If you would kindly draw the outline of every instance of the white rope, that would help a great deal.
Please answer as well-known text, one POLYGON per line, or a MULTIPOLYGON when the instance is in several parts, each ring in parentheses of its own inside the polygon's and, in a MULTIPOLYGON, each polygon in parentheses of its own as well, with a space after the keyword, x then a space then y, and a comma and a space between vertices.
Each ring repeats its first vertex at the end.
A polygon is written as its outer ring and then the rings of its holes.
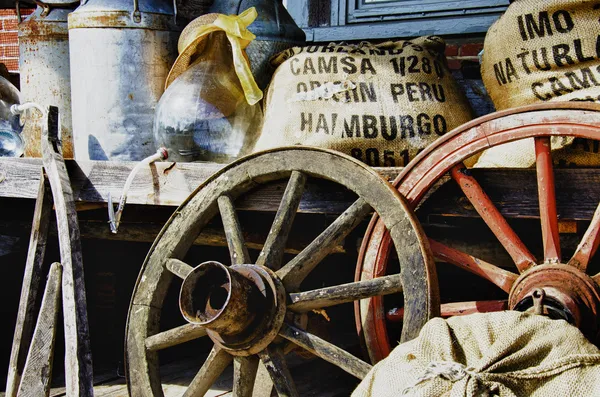
POLYGON ((425 382, 438 377, 452 382, 456 382, 468 375, 478 379, 480 378, 478 373, 471 367, 467 367, 460 363, 445 361, 435 361, 430 363, 421 376, 417 379, 413 385, 404 389, 402 393, 404 395, 415 389, 419 385, 425 382))

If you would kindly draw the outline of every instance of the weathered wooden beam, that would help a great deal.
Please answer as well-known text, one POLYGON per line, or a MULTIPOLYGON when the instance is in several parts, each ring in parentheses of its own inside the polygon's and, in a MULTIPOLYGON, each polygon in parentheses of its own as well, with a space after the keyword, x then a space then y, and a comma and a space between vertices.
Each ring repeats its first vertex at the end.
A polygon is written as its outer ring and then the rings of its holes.
POLYGON ((52 379, 52 368, 58 316, 61 298, 62 266, 58 263, 53 263, 50 268, 47 282, 41 306, 35 329, 34 336, 29 350, 18 393, 18 397, 29 397, 48 396, 50 391, 50 383, 52 379))
MULTIPOLYGON (((52 198, 49 184, 46 178, 41 177, 37 186, 38 190, 32 225, 30 225, 30 239, 22 286, 16 323, 7 378, 6 397, 16 397, 19 385, 24 368, 28 351, 30 346, 35 322, 35 312, 45 251, 52 206, 52 198)), ((41 167, 37 172, 42 174, 41 167)))
MULTIPOLYGON (((204 181, 225 165, 210 163, 181 163, 157 162, 140 171, 136 177, 128 194, 127 204, 178 206, 204 181)), ((120 197, 126 179, 136 162, 78 161, 68 159, 66 163, 74 198, 77 202, 106 203, 109 192, 114 199, 120 197)), ((37 186, 41 164, 41 160, 28 158, 20 159, 0 158, 0 197, 25 198, 34 199, 37 194, 37 186)), ((332 211, 340 213, 354 201, 352 194, 341 189, 331 189, 327 183, 309 183, 306 192, 300 205, 299 212, 312 213, 326 213, 332 211)), ((277 211, 286 181, 260 189, 258 193, 236 203, 238 209, 261 211, 277 211)), ((400 168, 381 168, 377 170, 387 178, 394 178, 399 172, 400 168)))
MULTIPOLYGON (((209 163, 179 163, 159 162, 140 172, 134 181, 128 197, 128 204, 177 206, 207 178, 224 165, 209 163)), ((478 169, 470 171, 503 215, 508 218, 539 218, 536 173, 534 169, 478 169)), ((106 203, 109 191, 113 197, 119 197, 124 183, 135 162, 74 161, 68 159, 66 163, 76 202, 80 205, 84 203, 106 203)), ((600 198, 600 169, 556 169, 555 173, 559 219, 591 220, 600 198)), ((1 158, 0 163, 0 197, 23 198, 35 199, 40 175, 41 159, 19 159, 1 158)), ((326 183, 312 183, 310 177, 299 207, 299 213, 325 213, 338 214, 344 211, 356 198, 342 188, 334 188, 326 183)), ((479 216, 453 183, 446 183, 432 198, 445 196, 444 200, 433 200, 425 204, 430 215, 445 215, 469 217, 479 216)), ((282 182, 259 188, 256 193, 236 202, 236 208, 243 210, 276 212, 286 184, 282 182)), ((378 172, 387 178, 392 178, 400 172, 401 168, 376 168, 378 172)))
MULTIPOLYGON (((111 233, 106 222, 94 220, 79 220, 80 238, 85 239, 111 240, 120 241, 153 243, 165 223, 151 222, 122 223, 117 234, 111 233)), ((225 234, 222 229, 208 225, 194 241, 194 245, 204 246, 227 247, 227 242, 225 234)), ((32 226, 31 222, 25 221, 0 221, 0 231, 10 231, 10 235, 20 236, 30 230, 32 226)), ((302 251, 310 242, 307 236, 301 233, 295 233, 285 249, 285 253, 295 255, 302 251)), ((245 233, 245 244, 248 249, 260 251, 266 238, 266 233, 250 231, 245 233)), ((339 254, 347 253, 343 242, 333 248, 332 253, 339 254)), ((57 235, 56 226, 51 223, 49 233, 52 237, 57 235)))
POLYGON ((58 138, 58 108, 49 105, 47 112, 47 119, 42 135, 42 144, 43 164, 51 187, 56 216, 61 262, 63 267, 62 286, 63 315, 65 336, 65 378, 68 396, 81 397, 93 396, 93 380, 92 357, 89 335, 82 254, 77 215, 73 192, 62 154, 57 144, 58 138))
MULTIPOLYGON (((469 171, 503 216, 509 218, 532 218, 539 219, 539 207, 536 169, 473 169, 469 171)), ((591 220, 600 200, 600 169, 555 169, 556 200, 559 220, 591 220)), ((476 210, 468 201, 455 183, 447 183, 442 186, 422 205, 421 210, 431 217, 440 216, 468 217, 479 218, 476 210)))

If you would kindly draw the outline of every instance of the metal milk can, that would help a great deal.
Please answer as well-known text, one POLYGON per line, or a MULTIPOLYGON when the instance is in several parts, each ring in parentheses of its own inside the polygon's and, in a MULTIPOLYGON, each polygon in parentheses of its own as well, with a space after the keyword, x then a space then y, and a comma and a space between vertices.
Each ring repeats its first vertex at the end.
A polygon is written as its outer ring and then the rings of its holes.
POLYGON ((282 0, 215 0, 209 11, 229 15, 233 14, 238 15, 251 7, 256 7, 258 18, 248 28, 256 37, 245 50, 250 61, 252 72, 259 87, 264 90, 270 81, 275 68, 270 64, 269 59, 274 55, 291 47, 304 45, 306 37, 304 31, 300 29, 283 5, 282 0))
POLYGON ((71 61, 71 82, 75 157, 79 160, 140 160, 154 153, 153 132, 153 119, 155 107, 163 92, 165 81, 171 66, 177 55, 177 40, 180 32, 175 23, 174 6, 167 0, 89 0, 76 9, 68 18, 71 61))
MULTIPOLYGON (((60 117, 60 134, 62 142, 63 154, 65 158, 73 158, 72 128, 71 113, 71 96, 67 16, 78 4, 69 4, 47 4, 46 8, 39 6, 26 20, 19 24, 18 31, 20 56, 19 60, 20 78, 21 102, 36 102, 42 106, 53 105, 59 107, 60 117)), ((41 157, 41 142, 42 120, 41 115, 37 112, 28 112, 23 132, 25 143, 25 156, 34 157, 41 157)))

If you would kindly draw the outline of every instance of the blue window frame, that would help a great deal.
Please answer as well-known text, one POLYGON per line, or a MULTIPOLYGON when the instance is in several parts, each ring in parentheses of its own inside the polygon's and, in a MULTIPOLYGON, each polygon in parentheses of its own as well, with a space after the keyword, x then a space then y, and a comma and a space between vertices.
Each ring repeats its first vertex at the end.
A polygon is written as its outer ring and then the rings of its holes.
POLYGON ((454 35, 486 32, 489 27, 504 11, 510 0, 334 0, 287 0, 287 8, 302 28, 307 32, 307 40, 313 41, 377 39, 431 35, 454 35), (318 2, 323 3, 323 1, 330 1, 329 26, 309 26, 308 17, 310 13, 309 8, 318 2))

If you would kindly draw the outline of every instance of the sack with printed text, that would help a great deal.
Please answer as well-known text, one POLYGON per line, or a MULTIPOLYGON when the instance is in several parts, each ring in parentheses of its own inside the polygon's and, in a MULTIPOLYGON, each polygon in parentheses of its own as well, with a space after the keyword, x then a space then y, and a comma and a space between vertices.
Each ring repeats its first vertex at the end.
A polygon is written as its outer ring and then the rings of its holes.
POLYGON ((444 53, 445 43, 438 37, 424 37, 410 41, 397 41, 378 44, 362 43, 358 45, 334 44, 296 47, 283 52, 272 59, 276 69, 265 98, 265 121, 255 151, 297 144, 333 149, 346 153, 372 166, 404 166, 421 150, 433 141, 452 129, 470 120, 472 116, 470 105, 448 69, 444 53))
MULTIPOLYGON (((600 102, 600 3, 593 1, 571 0, 516 0, 510 5, 505 13, 489 30, 485 39, 482 67, 482 77, 488 92, 498 110, 531 104, 558 101, 573 101, 600 102)), ((600 157, 597 144, 578 138, 554 137, 552 141, 553 159, 556 164, 570 166, 600 166, 600 157)), ((527 139, 489 149, 479 159, 476 167, 529 167, 535 163, 533 139, 527 139)))

